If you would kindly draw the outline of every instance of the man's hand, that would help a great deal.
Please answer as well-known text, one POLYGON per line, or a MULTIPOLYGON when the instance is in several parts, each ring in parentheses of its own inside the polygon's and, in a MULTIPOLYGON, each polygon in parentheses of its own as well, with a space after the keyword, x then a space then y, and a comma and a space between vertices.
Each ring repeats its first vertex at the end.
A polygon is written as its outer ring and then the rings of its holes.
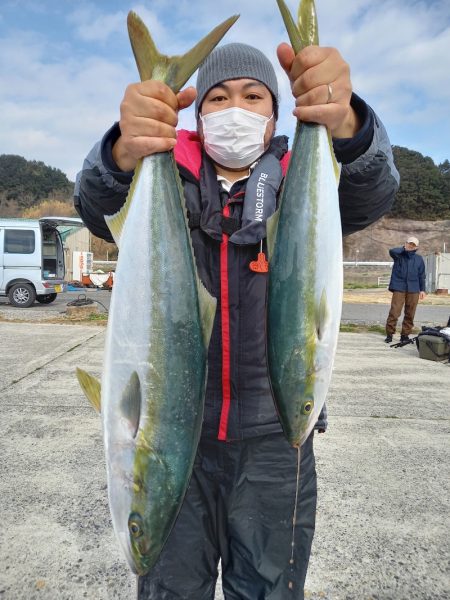
POLYGON ((159 81, 150 80, 129 85, 126 90, 120 108, 120 119, 119 123, 121 135, 115 144, 112 151, 114 160, 122 171, 130 171, 134 169, 139 159, 152 154, 172 150, 176 143, 176 126, 178 122, 178 111, 191 105, 196 97, 196 90, 192 87, 186 89, 175 95, 167 85, 159 81))
POLYGON ((358 117, 350 105, 352 90, 349 65, 344 61, 337 49, 315 46, 307 46, 295 56, 293 49, 287 44, 283 43, 278 46, 277 52, 280 63, 290 79, 292 92, 295 98, 294 116, 303 121, 319 123, 327 126, 334 138, 349 138, 354 136, 360 128, 358 117))
POLYGON ((426 296, 426 295, 425 291, 421 291, 419 294, 419 300, 424 300, 426 296))
POLYGON ((417 246, 413 243, 407 242, 403 246, 406 251, 413 251, 417 250, 417 246))

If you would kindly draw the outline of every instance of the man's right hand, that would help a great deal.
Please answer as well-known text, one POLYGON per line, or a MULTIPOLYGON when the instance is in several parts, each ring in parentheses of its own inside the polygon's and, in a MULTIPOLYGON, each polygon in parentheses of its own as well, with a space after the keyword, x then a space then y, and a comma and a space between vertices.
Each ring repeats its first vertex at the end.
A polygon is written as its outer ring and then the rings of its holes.
POLYGON ((112 152, 115 162, 122 171, 133 171, 139 159, 152 154, 172 150, 176 143, 176 126, 178 122, 178 111, 191 105, 196 97, 196 90, 192 87, 187 88, 175 95, 167 85, 160 81, 150 80, 129 85, 120 106, 120 118, 119 125, 121 134, 114 146, 112 152))

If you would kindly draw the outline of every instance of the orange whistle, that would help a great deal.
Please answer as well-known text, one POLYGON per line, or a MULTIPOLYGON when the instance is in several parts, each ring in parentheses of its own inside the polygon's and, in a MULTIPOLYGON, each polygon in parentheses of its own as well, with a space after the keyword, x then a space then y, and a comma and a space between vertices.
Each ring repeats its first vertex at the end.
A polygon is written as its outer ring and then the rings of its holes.
POLYGON ((267 260, 266 259, 264 252, 260 252, 256 261, 251 261, 249 267, 253 272, 260 273, 267 273, 269 269, 269 264, 267 260))

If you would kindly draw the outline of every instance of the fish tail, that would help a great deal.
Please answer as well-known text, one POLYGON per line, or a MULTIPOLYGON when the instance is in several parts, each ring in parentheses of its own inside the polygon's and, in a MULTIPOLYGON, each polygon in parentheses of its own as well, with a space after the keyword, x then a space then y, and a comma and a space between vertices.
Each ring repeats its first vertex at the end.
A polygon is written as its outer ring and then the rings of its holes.
POLYGON ((298 22, 300 34, 306 45, 319 45, 318 26, 317 17, 314 0, 301 0, 298 11, 298 22))
POLYGON ((284 0, 276 0, 285 25, 292 46, 296 54, 309 45, 318 45, 319 41, 318 36, 318 28, 314 0, 301 0, 298 10, 298 26, 295 22, 284 0))
POLYGON ((190 50, 184 55, 171 57, 161 54, 158 50, 146 26, 137 14, 132 11, 128 14, 128 28, 130 40, 141 80, 156 79, 164 81, 175 93, 179 91, 223 37, 228 30, 240 16, 235 15, 226 20, 214 29, 190 50))
POLYGON ((101 409, 101 386, 99 381, 94 377, 85 371, 79 368, 76 368, 76 375, 80 385, 85 395, 91 403, 95 410, 100 413, 101 409))
MULTIPOLYGON (((283 0, 277 0, 278 6, 286 27, 293 49, 296 54, 309 45, 319 45, 318 24, 314 0, 301 0, 298 9, 298 24, 296 24, 288 8, 283 0)), ((339 183, 340 175, 340 167, 335 157, 332 142, 331 135, 328 131, 328 141, 332 158, 334 171, 337 184, 339 183)), ((300 134, 301 123, 298 122, 293 146, 295 147, 296 141, 300 134)))

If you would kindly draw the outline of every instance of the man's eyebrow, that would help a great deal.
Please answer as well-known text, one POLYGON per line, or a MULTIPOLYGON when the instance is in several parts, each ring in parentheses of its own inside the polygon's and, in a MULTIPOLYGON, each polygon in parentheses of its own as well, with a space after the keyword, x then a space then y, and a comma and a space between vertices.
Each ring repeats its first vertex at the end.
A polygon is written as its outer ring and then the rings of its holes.
MULTIPOLYGON (((245 83, 243 86, 243 89, 246 89, 254 87, 261 87, 266 88, 266 87, 263 83, 256 80, 245 83)), ((231 88, 225 82, 221 82, 214 86, 209 90, 210 92, 215 89, 219 88, 227 91, 231 88)))
POLYGON ((244 88, 257 87, 266 87, 263 83, 255 80, 247 83, 243 86, 244 88))

